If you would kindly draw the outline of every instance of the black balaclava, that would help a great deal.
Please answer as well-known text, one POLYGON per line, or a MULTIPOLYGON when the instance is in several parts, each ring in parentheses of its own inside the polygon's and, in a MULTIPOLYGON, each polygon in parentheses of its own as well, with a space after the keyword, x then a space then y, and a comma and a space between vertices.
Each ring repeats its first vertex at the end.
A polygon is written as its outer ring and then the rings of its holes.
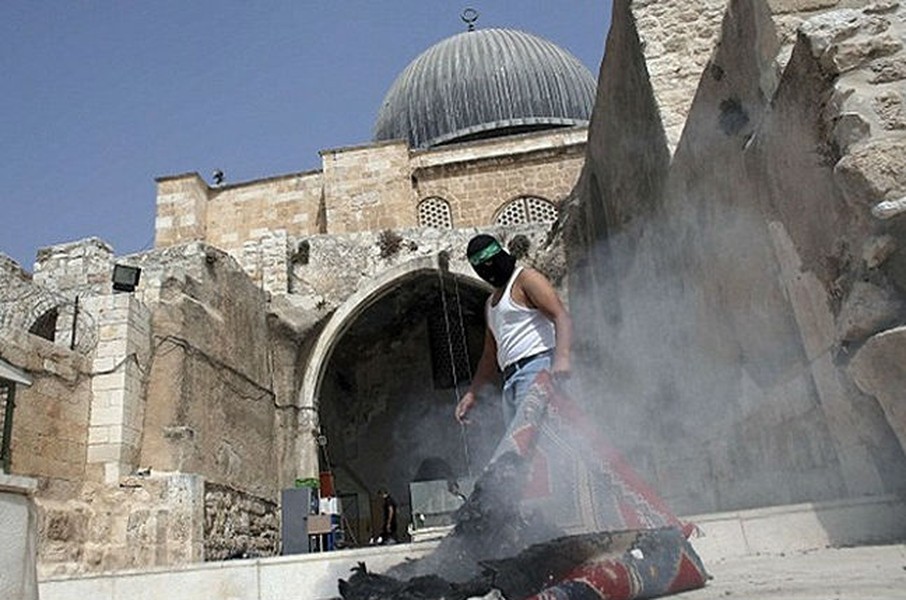
POLYGON ((467 248, 467 257, 477 275, 495 287, 500 288, 504 287, 512 275, 516 265, 516 259, 506 251, 494 237, 484 234, 480 234, 471 239, 467 248))

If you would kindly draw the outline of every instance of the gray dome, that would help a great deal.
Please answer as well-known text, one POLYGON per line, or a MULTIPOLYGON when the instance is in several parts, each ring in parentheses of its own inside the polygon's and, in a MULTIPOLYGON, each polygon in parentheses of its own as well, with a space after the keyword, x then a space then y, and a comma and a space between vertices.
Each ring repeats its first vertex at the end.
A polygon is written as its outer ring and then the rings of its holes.
POLYGON ((412 61, 398 77, 384 98, 375 126, 374 140, 407 139, 411 148, 427 148, 447 143, 561 126, 584 125, 589 121, 595 97, 596 83, 590 71, 571 54, 548 41, 520 31, 505 29, 481 29, 455 35, 436 44, 412 61))

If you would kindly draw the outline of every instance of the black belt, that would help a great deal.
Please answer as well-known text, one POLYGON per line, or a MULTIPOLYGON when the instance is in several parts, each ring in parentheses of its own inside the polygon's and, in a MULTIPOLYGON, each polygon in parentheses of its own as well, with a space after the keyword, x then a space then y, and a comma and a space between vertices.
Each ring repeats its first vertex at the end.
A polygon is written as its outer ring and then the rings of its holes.
POLYGON ((504 381, 508 380, 515 372, 523 366, 536 359, 553 353, 553 349, 549 349, 520 359, 506 366, 503 371, 503 377, 504 381))

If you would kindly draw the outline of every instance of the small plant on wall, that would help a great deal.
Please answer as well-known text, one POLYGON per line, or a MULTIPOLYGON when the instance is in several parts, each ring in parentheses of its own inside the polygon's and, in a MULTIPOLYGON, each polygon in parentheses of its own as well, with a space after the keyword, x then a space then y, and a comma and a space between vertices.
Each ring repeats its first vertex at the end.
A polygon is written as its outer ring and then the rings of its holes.
POLYGON ((390 229, 386 229, 381 231, 378 238, 378 245, 380 249, 380 255, 382 259, 387 259, 397 254, 401 249, 403 242, 403 238, 397 233, 390 229))

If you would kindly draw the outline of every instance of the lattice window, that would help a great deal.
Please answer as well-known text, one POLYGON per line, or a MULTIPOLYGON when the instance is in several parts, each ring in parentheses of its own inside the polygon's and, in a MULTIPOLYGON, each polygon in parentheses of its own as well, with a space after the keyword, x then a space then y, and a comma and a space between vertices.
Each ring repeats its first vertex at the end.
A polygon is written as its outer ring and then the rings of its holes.
POLYGON ((5 423, 7 408, 7 404, 10 394, 10 389, 13 384, 9 382, 0 380, 0 468, 4 469, 8 469, 10 464, 10 458, 8 451, 11 445, 11 440, 4 439, 6 430, 5 423))
POLYGON ((2 436, 3 427, 6 415, 6 405, 9 392, 9 386, 12 385, 4 381, 0 383, 0 436, 2 436))
POLYGON ((421 201, 418 206, 418 217, 419 225, 425 227, 432 227, 440 229, 452 229, 453 226, 450 206, 448 202, 442 198, 438 197, 430 197, 421 201))
POLYGON ((542 198, 533 196, 524 196, 515 199, 508 203, 499 211, 495 220, 496 225, 504 226, 517 225, 527 223, 547 223, 555 221, 558 216, 558 210, 554 204, 542 198))

